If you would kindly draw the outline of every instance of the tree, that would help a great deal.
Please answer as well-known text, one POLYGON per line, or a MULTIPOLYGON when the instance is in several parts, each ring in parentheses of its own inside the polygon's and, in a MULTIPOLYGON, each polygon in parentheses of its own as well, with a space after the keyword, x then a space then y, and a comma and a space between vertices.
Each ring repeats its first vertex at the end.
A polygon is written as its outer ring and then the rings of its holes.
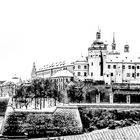
POLYGON ((47 95, 49 98, 53 98, 55 100, 55 104, 56 106, 56 101, 61 101, 62 95, 60 91, 58 91, 58 87, 55 81, 51 80, 50 79, 50 83, 47 90, 47 95))
POLYGON ((18 103, 19 104, 21 108, 21 105, 25 106, 27 110, 27 108, 28 106, 31 101, 32 98, 30 97, 32 96, 31 91, 31 86, 30 85, 26 85, 22 84, 16 88, 14 97, 13 98, 15 99, 16 105, 16 107, 18 103))
POLYGON ((21 104, 25 106, 27 108, 29 104, 29 103, 33 101, 34 98, 35 100, 35 109, 37 109, 37 104, 41 105, 40 106, 40 109, 42 109, 42 103, 45 107, 45 98, 53 98, 55 100, 55 104, 56 106, 56 101, 61 101, 61 100, 63 97, 61 93, 59 92, 58 87, 56 83, 56 82, 51 79, 46 79, 41 78, 37 79, 34 79, 30 84, 26 85, 27 84, 22 84, 16 88, 16 93, 14 97, 14 98, 16 102, 16 103, 20 104, 21 107, 21 104))
POLYGON ((69 86, 68 91, 67 89, 68 97, 69 98, 71 102, 79 102, 79 103, 84 99, 84 95, 83 88, 82 86, 76 86, 76 84, 74 85, 69 86))

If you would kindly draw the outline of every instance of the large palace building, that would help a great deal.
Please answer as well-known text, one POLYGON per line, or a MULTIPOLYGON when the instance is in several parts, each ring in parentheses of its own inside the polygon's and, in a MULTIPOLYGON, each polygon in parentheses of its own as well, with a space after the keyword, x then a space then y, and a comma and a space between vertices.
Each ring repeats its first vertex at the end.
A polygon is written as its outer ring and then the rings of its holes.
POLYGON ((113 34, 113 41, 111 45, 111 51, 108 50, 108 46, 109 47, 107 43, 101 40, 101 30, 98 30, 96 34, 96 38, 88 49, 88 56, 84 58, 85 57, 82 57, 74 62, 70 63, 62 62, 57 63, 53 63, 50 65, 46 65, 42 68, 38 69, 37 70, 34 62, 33 67, 31 74, 31 79, 33 79, 39 77, 47 78, 48 77, 58 77, 58 75, 61 77, 65 77, 68 81, 70 75, 77 79, 83 80, 90 79, 94 81, 103 81, 107 84, 118 83, 139 83, 140 81, 140 57, 136 56, 135 57, 130 55, 129 49, 129 45, 127 44, 124 45, 124 49, 123 53, 118 52, 116 49, 115 34, 113 34), (61 70, 61 72, 62 76, 57 72, 61 73, 60 72, 61 70))

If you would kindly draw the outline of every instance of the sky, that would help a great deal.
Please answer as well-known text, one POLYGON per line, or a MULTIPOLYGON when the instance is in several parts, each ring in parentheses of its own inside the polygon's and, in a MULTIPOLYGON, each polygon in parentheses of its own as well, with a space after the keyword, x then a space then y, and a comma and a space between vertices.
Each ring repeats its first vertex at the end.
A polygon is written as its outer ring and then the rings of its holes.
POLYGON ((67 61, 71 62, 77 60, 81 55, 86 56, 88 53, 88 48, 92 43, 95 38, 96 32, 98 29, 98 25, 101 30, 101 36, 103 41, 107 41, 109 47, 112 42, 113 36, 113 32, 115 32, 116 43, 118 51, 123 51, 124 45, 127 41, 130 46, 130 50, 133 54, 140 53, 140 15, 139 0, 1 0, 0 3, 0 68, 0 80, 6 80, 13 77, 15 74, 23 79, 29 79, 32 70, 33 62, 35 62, 37 68, 43 67, 44 65, 62 61, 67 61))

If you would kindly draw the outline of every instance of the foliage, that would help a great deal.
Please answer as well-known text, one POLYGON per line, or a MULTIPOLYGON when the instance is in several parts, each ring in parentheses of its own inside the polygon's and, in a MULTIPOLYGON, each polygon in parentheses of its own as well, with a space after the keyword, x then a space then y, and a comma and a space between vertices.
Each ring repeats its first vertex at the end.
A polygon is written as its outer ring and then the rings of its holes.
POLYGON ((88 103, 92 103, 94 98, 94 102, 96 102, 96 99, 95 99, 96 97, 95 96, 98 94, 98 91, 97 88, 93 88, 93 87, 91 87, 86 89, 86 96, 85 97, 86 97, 86 100, 88 103), (93 97, 94 96, 94 97, 93 97))
POLYGON ((26 117, 25 113, 19 113, 21 112, 17 113, 11 112, 12 113, 8 114, 8 116, 6 120, 6 122, 4 126, 4 130, 3 135, 23 135, 24 133, 23 128, 22 130, 22 125, 26 118, 26 117))
POLYGON ((58 128, 62 128, 59 130, 59 135, 66 135, 77 134, 82 133, 82 127, 81 129, 80 124, 79 120, 78 120, 74 117, 76 116, 75 111, 74 113, 72 109, 70 110, 64 109, 66 110, 61 110, 55 113, 54 116, 54 126, 58 128))
POLYGON ((4 113, 6 110, 8 104, 9 98, 1 98, 0 101, 0 113, 4 113))
POLYGON ((70 102, 76 102, 81 103, 79 102, 83 101, 84 97, 83 86, 81 83, 77 83, 75 84, 70 86, 67 91, 68 95, 68 97, 70 100, 70 102))
POLYGON ((32 102, 33 99, 35 99, 35 108, 36 110, 37 99, 40 99, 40 110, 41 108, 42 98, 53 98, 55 101, 56 104, 56 101, 61 101, 63 97, 58 90, 58 88, 56 82, 50 79, 46 79, 40 78, 38 79, 33 80, 30 84, 22 84, 16 88, 15 96, 12 98, 14 98, 16 103, 22 104, 27 108, 30 102, 32 102))
POLYGON ((32 96, 31 87, 30 85, 22 85, 22 84, 16 88, 16 90, 14 98, 16 103, 22 104, 27 108, 29 104, 29 103, 32 101, 28 99, 32 98, 33 94, 32 96))
POLYGON ((111 110, 96 109, 88 108, 79 108, 79 110, 83 126, 84 132, 89 132, 97 129, 101 129, 106 128, 113 129, 122 127, 129 126, 133 125, 138 124, 140 123, 140 110, 131 110, 127 111, 111 110))
POLYGON ((9 114, 6 120, 6 122, 4 126, 4 130, 3 135, 24 135, 25 133, 28 134, 28 137, 43 137, 52 136, 65 135, 78 134, 82 132, 82 130, 81 126, 79 126, 80 121, 78 120, 77 120, 76 116, 75 111, 68 109, 60 109, 62 110, 58 110, 53 114, 49 114, 45 112, 16 112, 18 111, 9 114))

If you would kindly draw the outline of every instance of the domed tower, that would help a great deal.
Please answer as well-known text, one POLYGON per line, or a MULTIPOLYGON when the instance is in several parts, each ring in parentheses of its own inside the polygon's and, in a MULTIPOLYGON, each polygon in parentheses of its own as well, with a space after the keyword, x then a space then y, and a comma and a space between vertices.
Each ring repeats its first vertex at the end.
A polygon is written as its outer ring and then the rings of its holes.
POLYGON ((88 56, 89 70, 89 74, 92 78, 93 77, 94 80, 104 80, 104 73, 106 64, 107 48, 107 44, 102 41, 101 40, 101 30, 98 30, 96 34, 96 40, 92 42, 94 43, 91 44, 91 47, 88 48, 88 56))
POLYGON ((31 75, 31 76, 32 81, 35 77, 36 79, 36 66, 34 61, 32 70, 31 75))

